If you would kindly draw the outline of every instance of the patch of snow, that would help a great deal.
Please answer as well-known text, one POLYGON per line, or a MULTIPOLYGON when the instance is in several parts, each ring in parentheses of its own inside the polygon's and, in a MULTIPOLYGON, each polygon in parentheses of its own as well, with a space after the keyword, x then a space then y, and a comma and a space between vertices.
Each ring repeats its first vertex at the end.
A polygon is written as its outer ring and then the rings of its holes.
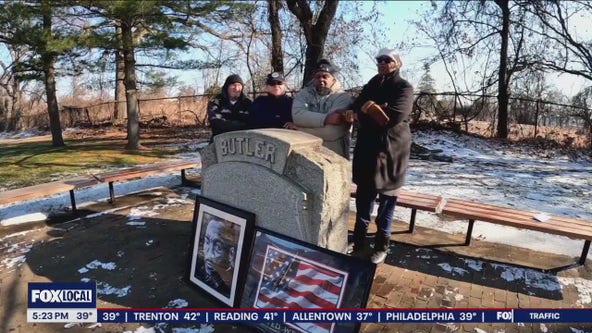
POLYGON ((466 263, 468 267, 476 271, 482 271, 483 269, 483 261, 472 259, 460 259, 462 260, 466 263))
MULTIPOLYGON (((121 288, 117 288, 112 286, 107 283, 99 281, 96 281, 96 287, 97 287, 96 291, 97 295, 114 295, 121 298, 127 296, 131 289, 131 285, 121 288)), ((88 278, 82 278, 81 281, 84 282, 89 282, 92 281, 88 278)))
POLYGON ((144 221, 129 221, 131 222, 127 222, 126 225, 135 226, 145 226, 146 224, 146 222, 144 221))
POLYGON ((488 332, 484 330, 479 328, 475 328, 475 332, 478 333, 486 333, 488 332))
POLYGON ((189 303, 186 300, 182 299, 175 299, 171 301, 164 307, 169 308, 183 308, 187 307, 189 303))
POLYGON ((548 329, 545 324, 541 323, 539 327, 540 327, 540 331, 543 333, 549 332, 548 331, 548 329))
POLYGON ((97 281, 97 291, 96 289, 97 294, 104 295, 114 295, 121 298, 121 297, 125 297, 129 292, 131 290, 131 286, 129 285, 125 287, 121 288, 117 288, 110 285, 108 283, 97 281))
MULTIPOLYGON (((12 225, 43 220, 52 212, 63 211, 70 211, 71 206, 69 192, 63 193, 18 203, 4 205, 0 205, 0 224, 4 225, 8 219, 12 225)), ((176 173, 154 175, 140 179, 114 183, 114 188, 116 195, 121 196, 140 192, 148 189, 160 187, 170 187, 174 185, 180 185, 181 181, 180 175, 176 173)), ((80 209, 96 202, 106 202, 109 198, 109 191, 103 183, 93 186, 77 190, 76 197, 77 207, 80 209)), ((99 216, 109 212, 106 211, 93 214, 87 217, 99 216)), ((198 194, 194 189, 187 189, 188 192, 198 194)), ((121 207, 114 209, 117 210, 121 209, 121 207)))
POLYGON ((437 265, 447 272, 454 274, 463 275, 470 273, 466 270, 462 268, 456 267, 454 267, 447 263, 442 263, 437 265))
POLYGON ((16 252, 17 253, 26 253, 30 251, 33 245, 32 243, 19 242, 17 243, 12 244, 7 248, 4 250, 8 253, 16 252))
POLYGON ((115 263, 114 262, 110 262, 104 263, 98 260, 94 260, 86 265, 87 268, 90 269, 94 269, 101 268, 107 270, 113 270, 117 267, 115 263))
POLYGON ((29 229, 31 230, 26 230, 10 234, 0 238, 0 243, 5 243, 9 238, 13 238, 23 236, 35 230, 33 229, 29 229))
POLYGON ((19 224, 31 222, 43 221, 47 219, 47 215, 45 213, 37 212, 35 213, 25 214, 17 216, 15 216, 11 218, 3 219, 0 221, 0 225, 3 226, 17 225, 19 224))
POLYGON ((567 286, 572 285, 576 287, 578 291, 579 298, 576 304, 582 306, 587 306, 589 307, 592 302, 592 281, 587 279, 579 278, 558 277, 559 282, 563 285, 567 286))
POLYGON ((15 266, 19 266, 25 262, 26 262, 26 257, 25 255, 21 255, 19 256, 14 257, 10 258, 7 258, 3 259, 0 263, 1 264, 7 268, 11 268, 15 266))
POLYGON ((137 207, 133 207, 128 215, 129 220, 135 220, 139 219, 143 217, 152 217, 158 215, 154 208, 150 208, 146 206, 141 206, 137 207))
POLYGON ((4 132, 0 132, 0 139, 20 139, 33 137, 38 136, 44 135, 48 134, 37 129, 29 129, 25 131, 4 132))
POLYGON ((557 291, 561 289, 561 285, 557 281, 558 278, 554 275, 535 270, 509 266, 502 264, 492 264, 496 271, 501 271, 499 276, 509 282, 513 282, 521 280, 528 286, 551 291, 557 291))

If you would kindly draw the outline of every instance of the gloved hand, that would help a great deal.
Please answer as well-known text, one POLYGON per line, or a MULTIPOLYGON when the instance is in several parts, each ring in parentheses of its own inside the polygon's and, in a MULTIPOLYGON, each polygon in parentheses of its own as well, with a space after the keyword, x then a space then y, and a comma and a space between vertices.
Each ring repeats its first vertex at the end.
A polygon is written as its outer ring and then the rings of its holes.
POLYGON ((362 105, 361 110, 364 113, 369 115, 379 126, 383 126, 387 124, 390 119, 387 114, 383 111, 382 107, 373 101, 371 99, 362 105))

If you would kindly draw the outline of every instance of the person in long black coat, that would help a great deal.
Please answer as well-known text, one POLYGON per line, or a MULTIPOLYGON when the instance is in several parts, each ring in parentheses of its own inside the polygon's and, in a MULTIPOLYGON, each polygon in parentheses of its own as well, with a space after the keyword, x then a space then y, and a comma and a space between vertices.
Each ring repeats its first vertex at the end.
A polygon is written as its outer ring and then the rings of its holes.
POLYGON ((388 249, 394 210, 396 205, 398 190, 403 186, 410 156, 411 136, 409 125, 409 117, 412 110, 413 98, 413 86, 400 76, 401 59, 394 49, 380 49, 376 57, 378 72, 364 87, 358 98, 354 101, 353 108, 359 122, 357 139, 353 159, 353 182, 357 184, 356 197, 356 220, 353 237, 354 242, 353 253, 358 256, 370 255, 366 239, 370 217, 377 194, 379 203, 378 213, 375 221, 378 227, 371 261, 377 264, 384 262, 388 249))

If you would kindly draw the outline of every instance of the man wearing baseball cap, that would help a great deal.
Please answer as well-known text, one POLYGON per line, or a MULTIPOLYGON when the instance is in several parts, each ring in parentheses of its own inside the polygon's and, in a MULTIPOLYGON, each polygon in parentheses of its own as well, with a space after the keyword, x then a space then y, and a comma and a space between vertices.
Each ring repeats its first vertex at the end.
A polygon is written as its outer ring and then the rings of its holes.
POLYGON ((321 59, 317 64, 312 82, 295 96, 292 108, 292 115, 295 125, 301 130, 319 137, 323 139, 323 145, 349 160, 349 133, 350 123, 346 120, 345 113, 351 106, 352 99, 350 95, 342 90, 340 82, 335 77, 336 69, 327 59, 321 59))
POLYGON ((413 86, 401 77, 399 71, 403 61, 394 49, 382 48, 376 56, 378 73, 364 86, 360 95, 353 103, 353 108, 359 122, 357 137, 352 166, 353 182, 357 184, 356 197, 356 219, 353 238, 353 255, 364 257, 371 254, 370 259, 375 265, 384 262, 388 252, 393 215, 399 190, 403 186, 410 155, 411 135, 408 121, 413 102, 413 86), (377 195, 379 204, 378 213, 375 220, 378 228, 372 253, 366 242, 366 235, 377 195))
POLYGON ((250 128, 278 128, 297 129, 292 120, 291 110, 293 98, 286 94, 286 89, 285 80, 282 74, 278 72, 273 72, 267 75, 265 88, 267 95, 257 97, 253 102, 250 108, 250 128))

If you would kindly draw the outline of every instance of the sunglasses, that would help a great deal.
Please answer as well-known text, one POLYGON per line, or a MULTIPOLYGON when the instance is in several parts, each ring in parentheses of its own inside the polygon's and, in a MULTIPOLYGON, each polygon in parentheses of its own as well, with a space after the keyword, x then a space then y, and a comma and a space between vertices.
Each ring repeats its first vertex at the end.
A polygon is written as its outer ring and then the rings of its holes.
POLYGON ((277 81, 271 81, 273 82, 268 82, 267 85, 271 86, 282 85, 285 83, 277 81))
POLYGON ((393 62, 394 62, 394 60, 388 57, 378 57, 380 58, 376 58, 377 63, 379 64, 383 63, 387 64, 393 62))

